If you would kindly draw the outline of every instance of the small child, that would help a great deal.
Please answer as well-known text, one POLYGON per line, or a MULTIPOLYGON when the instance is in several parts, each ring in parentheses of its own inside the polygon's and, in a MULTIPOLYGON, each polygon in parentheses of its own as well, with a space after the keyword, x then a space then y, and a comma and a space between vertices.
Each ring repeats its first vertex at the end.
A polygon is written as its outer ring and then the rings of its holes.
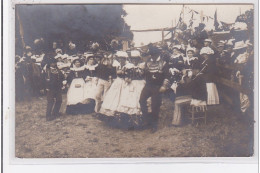
POLYGON ((46 81, 47 99, 47 100, 46 121, 51 121, 55 119, 55 118, 59 116, 59 112, 62 102, 62 91, 63 85, 66 85, 66 81, 62 81, 64 80, 64 76, 57 66, 57 60, 55 59, 50 59, 47 65, 46 72, 46 78, 45 76, 46 81))

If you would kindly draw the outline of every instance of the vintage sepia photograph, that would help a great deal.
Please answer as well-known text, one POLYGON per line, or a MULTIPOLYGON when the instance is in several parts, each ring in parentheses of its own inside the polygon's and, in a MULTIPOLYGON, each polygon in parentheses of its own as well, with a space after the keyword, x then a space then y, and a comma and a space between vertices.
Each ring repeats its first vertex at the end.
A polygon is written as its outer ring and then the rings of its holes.
POLYGON ((15 4, 15 13, 15 80, 15 158, 137 158, 224 157, 253 157, 255 153, 255 135, 254 84, 255 80, 254 73, 254 4, 249 4, 15 4))

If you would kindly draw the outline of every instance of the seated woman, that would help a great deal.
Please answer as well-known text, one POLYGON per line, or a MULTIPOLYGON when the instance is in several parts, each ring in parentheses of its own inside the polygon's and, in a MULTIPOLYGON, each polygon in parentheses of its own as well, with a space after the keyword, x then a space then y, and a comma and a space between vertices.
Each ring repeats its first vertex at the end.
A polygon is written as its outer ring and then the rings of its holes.
POLYGON ((85 99, 94 99, 95 101, 96 95, 96 90, 98 78, 96 76, 96 68, 98 65, 95 61, 94 56, 91 56, 86 59, 87 63, 85 64, 86 74, 86 78, 85 95, 85 99))
MULTIPOLYGON (((196 88, 198 84, 194 84, 194 82, 191 78, 195 77, 199 70, 200 66, 200 60, 198 57, 194 57, 195 49, 193 48, 187 48, 186 53, 187 51, 187 55, 188 56, 184 57, 184 64, 185 66, 182 71, 183 76, 182 77, 179 83, 174 84, 173 83, 172 88, 175 92, 176 96, 176 98, 174 102, 174 112, 172 121, 172 125, 177 126, 181 125, 182 123, 182 110, 184 106, 190 105, 191 102, 193 98, 192 99, 192 94, 195 86, 196 88)), ((201 91, 197 91, 195 92, 199 92, 201 91)), ((205 90, 204 93, 206 92, 205 90)))
POLYGON ((199 58, 194 56, 195 52, 196 49, 192 47, 188 47, 186 51, 186 57, 182 58, 184 59, 184 68, 187 70, 198 69, 199 67, 200 60, 199 58))
POLYGON ((78 59, 75 59, 72 63, 72 67, 70 68, 70 72, 67 78, 68 85, 69 83, 70 85, 67 94, 67 104, 66 113, 69 114, 79 114, 88 113, 88 111, 86 107, 83 103, 83 102, 85 99, 84 95, 85 85, 86 71, 84 65, 83 67, 83 62, 78 59))
POLYGON ((111 86, 107 92, 104 98, 100 111, 100 113, 105 115, 108 116, 115 116, 115 113, 117 113, 117 111, 120 101, 121 97, 121 93, 123 86, 125 83, 124 76, 124 72, 125 68, 124 67, 126 63, 126 59, 128 58, 128 54, 125 52, 121 51, 117 51, 116 55, 115 53, 115 58, 113 63, 112 66, 116 68, 117 76, 117 77, 113 82, 111 86))
POLYGON ((97 91, 97 85, 98 79, 96 76, 96 67, 99 65, 95 63, 95 61, 94 56, 89 56, 88 58, 87 56, 85 67, 86 73, 86 77, 85 82, 86 80, 84 94, 84 99, 83 104, 87 106, 89 111, 87 112, 94 112, 95 104, 96 95, 97 91))

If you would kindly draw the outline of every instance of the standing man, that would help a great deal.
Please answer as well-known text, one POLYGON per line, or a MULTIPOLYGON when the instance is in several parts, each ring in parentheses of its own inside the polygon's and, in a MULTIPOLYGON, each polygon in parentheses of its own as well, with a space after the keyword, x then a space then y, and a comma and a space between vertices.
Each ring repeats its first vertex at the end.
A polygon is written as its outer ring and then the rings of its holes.
POLYGON ((66 85, 66 81, 63 82, 64 78, 64 76, 57 66, 57 60, 53 58, 51 59, 50 59, 47 65, 46 72, 46 78, 45 76, 46 81, 47 99, 47 100, 46 121, 51 121, 55 119, 58 115, 59 117, 59 112, 62 102, 62 89, 63 85, 66 85))
POLYGON ((139 100, 141 108, 142 114, 146 117, 148 113, 147 100, 150 96, 152 101, 151 105, 151 109, 152 111, 150 117, 151 119, 152 133, 156 132, 158 124, 160 108, 162 100, 161 95, 162 92, 166 91, 166 86, 167 82, 166 75, 168 71, 166 66, 166 62, 161 58, 160 54, 161 54, 160 50, 156 47, 152 46, 149 46, 149 53, 151 57, 150 58, 146 63, 145 66, 145 72, 146 84, 141 93, 140 100, 139 100))

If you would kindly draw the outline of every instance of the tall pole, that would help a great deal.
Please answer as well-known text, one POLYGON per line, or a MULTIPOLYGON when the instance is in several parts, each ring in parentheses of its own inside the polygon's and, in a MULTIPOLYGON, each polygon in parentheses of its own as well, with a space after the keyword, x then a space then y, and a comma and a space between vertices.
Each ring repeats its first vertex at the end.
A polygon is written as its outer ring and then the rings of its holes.
POLYGON ((19 14, 18 9, 16 9, 17 19, 19 23, 19 31, 22 43, 23 48, 25 48, 24 36, 24 32, 21 19, 20 18, 19 14))
POLYGON ((183 4, 183 6, 183 23, 184 21, 184 15, 185 9, 183 4))

